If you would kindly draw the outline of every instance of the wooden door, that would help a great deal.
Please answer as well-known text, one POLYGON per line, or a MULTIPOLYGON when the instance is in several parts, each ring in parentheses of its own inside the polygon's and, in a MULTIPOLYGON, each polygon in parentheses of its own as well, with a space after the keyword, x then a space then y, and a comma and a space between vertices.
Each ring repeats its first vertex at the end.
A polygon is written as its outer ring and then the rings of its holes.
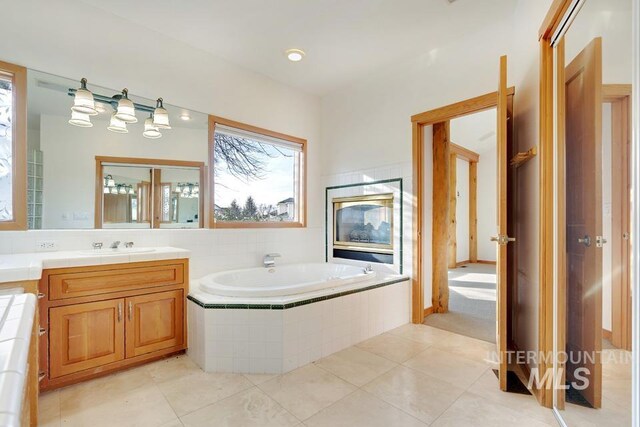
POLYGON ((601 190, 602 162, 601 157, 602 75, 601 38, 596 38, 565 68, 565 87, 566 205, 566 292, 566 349, 569 355, 566 367, 567 380, 580 386, 584 382, 579 376, 587 379, 585 390, 574 389, 595 408, 601 407, 601 394, 602 372, 600 352, 602 344, 602 248, 597 239, 602 235, 602 195, 601 190))
POLYGON ((123 299, 104 301, 51 308, 49 329, 50 333, 50 378, 54 378, 118 361, 124 359, 124 338, 123 299))
POLYGON ((184 303, 182 290, 170 291, 139 296, 126 299, 127 314, 126 325, 126 357, 129 358, 154 351, 171 347, 181 347, 184 343, 184 328, 183 317, 184 303))
POLYGON ((509 104, 507 85, 507 57, 503 55, 500 59, 500 71, 497 110, 497 159, 498 165, 497 182, 497 229, 498 235, 491 239, 496 242, 496 288, 497 292, 496 299, 496 340, 499 359, 499 381, 501 390, 507 391, 507 377, 508 359, 507 355, 508 317, 508 243, 515 240, 508 235, 509 230, 508 223, 508 152, 510 148, 508 126, 509 104))

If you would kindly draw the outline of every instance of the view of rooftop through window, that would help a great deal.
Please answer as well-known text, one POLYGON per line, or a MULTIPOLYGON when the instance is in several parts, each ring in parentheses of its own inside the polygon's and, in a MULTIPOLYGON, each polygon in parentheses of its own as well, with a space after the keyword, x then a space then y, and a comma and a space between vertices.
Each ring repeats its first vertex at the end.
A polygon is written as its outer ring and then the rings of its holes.
POLYGON ((214 137, 214 197, 215 203, 214 214, 217 221, 245 221, 249 222, 286 221, 296 221, 296 166, 299 161, 300 150, 294 144, 255 137, 234 129, 223 127, 220 131, 217 127, 214 137))

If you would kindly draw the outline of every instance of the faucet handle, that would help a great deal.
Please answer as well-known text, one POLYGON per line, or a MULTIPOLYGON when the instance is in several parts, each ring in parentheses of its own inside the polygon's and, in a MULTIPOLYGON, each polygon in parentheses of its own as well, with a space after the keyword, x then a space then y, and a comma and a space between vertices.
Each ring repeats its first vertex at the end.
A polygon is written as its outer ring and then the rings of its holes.
POLYGON ((124 245, 125 243, 125 248, 132 248, 134 244, 134 242, 125 242, 124 245))
POLYGON ((101 242, 93 242, 92 245, 93 249, 100 250, 98 249, 102 249, 103 243, 101 242))
POLYGON ((265 255, 265 258, 275 258, 280 257, 282 256, 278 253, 270 253, 265 255))

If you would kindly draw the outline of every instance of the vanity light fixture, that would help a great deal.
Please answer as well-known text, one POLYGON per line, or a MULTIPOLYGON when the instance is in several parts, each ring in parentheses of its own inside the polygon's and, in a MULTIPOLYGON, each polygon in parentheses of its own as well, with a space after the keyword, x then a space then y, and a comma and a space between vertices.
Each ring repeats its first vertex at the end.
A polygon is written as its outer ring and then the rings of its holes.
POLYGON ((112 176, 113 175, 107 175, 104 179, 105 183, 103 184, 107 187, 113 187, 117 184, 115 184, 115 181, 112 176))
POLYGON ((289 49, 285 51, 285 53, 288 59, 293 62, 297 62, 301 61, 304 57, 305 56, 305 52, 303 50, 299 49, 289 49))
POLYGON ((90 118, 88 114, 80 113, 76 111, 72 111, 71 119, 68 122, 69 124, 80 127, 92 127, 93 125, 90 120, 90 118))
POLYGON ((128 188, 128 194, 130 195, 134 195, 135 193, 133 189, 133 186, 129 185, 128 188))
POLYGON ((107 128, 109 130, 116 133, 128 133, 128 130, 125 122, 121 120, 117 117, 115 112, 114 112, 111 117, 109 125, 107 128))
POLYGON ((153 125, 158 129, 171 129, 169 121, 169 116, 167 110, 163 106, 163 99, 158 97, 156 107, 153 113, 153 125))
POLYGON ((93 94, 86 87, 87 83, 87 79, 82 77, 81 81, 81 87, 75 91, 74 102, 73 106, 71 108, 72 112, 79 113, 86 115, 97 115, 98 113, 96 108, 93 94))
POLYGON ((153 114, 152 114, 146 119, 145 119, 143 136, 146 138, 153 139, 161 138, 162 134, 154 124, 154 121, 153 114))
POLYGON ((132 101, 128 99, 128 89, 124 88, 122 92, 121 98, 119 99, 117 109, 115 115, 118 119, 128 124, 132 123, 136 123, 138 121, 135 115, 135 109, 134 105, 132 101))

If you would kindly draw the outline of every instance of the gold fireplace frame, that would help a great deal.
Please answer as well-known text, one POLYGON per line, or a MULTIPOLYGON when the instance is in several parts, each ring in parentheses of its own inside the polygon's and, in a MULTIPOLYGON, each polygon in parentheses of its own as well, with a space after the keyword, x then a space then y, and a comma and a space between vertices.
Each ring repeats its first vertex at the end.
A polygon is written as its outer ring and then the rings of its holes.
POLYGON ((333 209, 333 248, 338 249, 375 253, 393 254, 394 248, 394 224, 395 220, 394 203, 394 197, 393 193, 387 193, 383 194, 376 194, 346 197, 341 197, 332 199, 333 209), (342 242, 337 240, 337 211, 345 207, 354 206, 365 204, 364 202, 384 207, 390 208, 392 213, 390 221, 391 237, 391 244, 352 242, 342 242))

